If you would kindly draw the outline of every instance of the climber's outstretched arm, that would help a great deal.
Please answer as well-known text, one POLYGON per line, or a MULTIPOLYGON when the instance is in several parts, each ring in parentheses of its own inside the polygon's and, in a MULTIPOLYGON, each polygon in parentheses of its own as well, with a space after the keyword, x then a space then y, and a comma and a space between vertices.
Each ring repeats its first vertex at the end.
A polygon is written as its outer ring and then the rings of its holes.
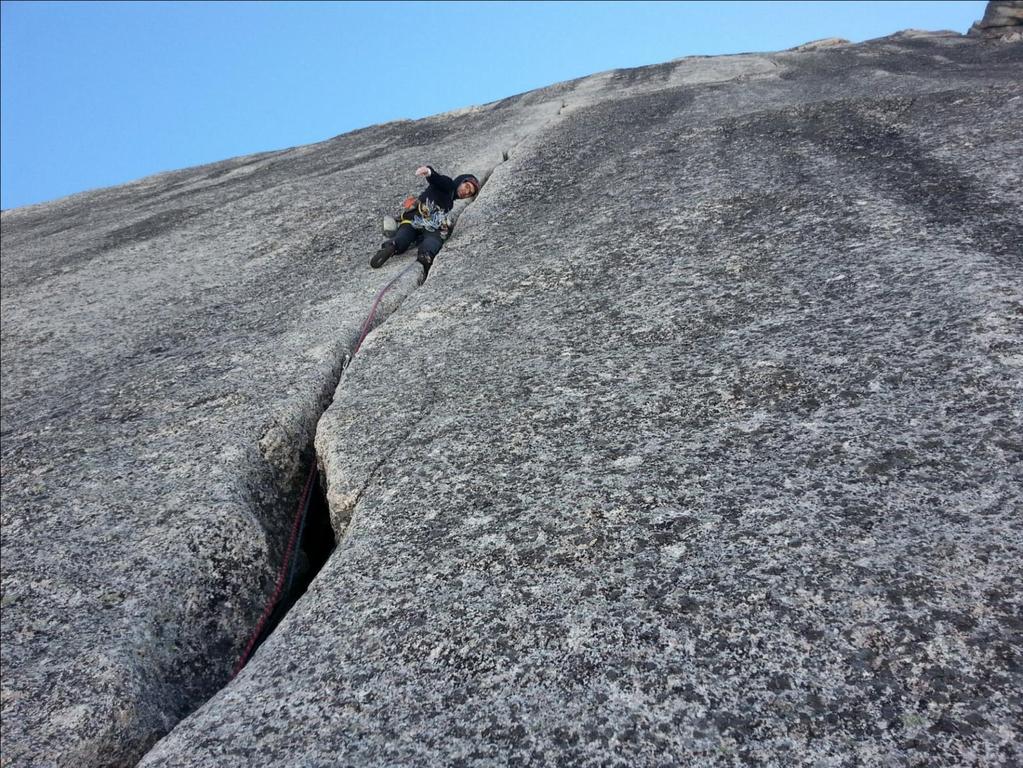
POLYGON ((416 175, 426 178, 429 184, 445 194, 445 195, 454 196, 456 191, 454 182, 451 178, 437 172, 430 166, 424 166, 419 167, 416 171, 416 175))

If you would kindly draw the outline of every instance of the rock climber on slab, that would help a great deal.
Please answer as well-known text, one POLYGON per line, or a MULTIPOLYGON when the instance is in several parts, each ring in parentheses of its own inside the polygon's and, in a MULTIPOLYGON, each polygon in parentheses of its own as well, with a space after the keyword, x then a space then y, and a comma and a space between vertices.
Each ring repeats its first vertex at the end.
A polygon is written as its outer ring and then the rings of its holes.
POLYGON ((480 181, 473 174, 463 174, 452 179, 435 171, 431 166, 421 166, 415 172, 417 176, 426 178, 428 186, 418 197, 410 196, 404 202, 397 230, 391 238, 383 243, 380 249, 371 260, 371 267, 380 268, 392 255, 404 253, 413 243, 419 242, 417 260, 428 268, 450 234, 453 225, 449 215, 455 200, 474 197, 480 190, 480 181))

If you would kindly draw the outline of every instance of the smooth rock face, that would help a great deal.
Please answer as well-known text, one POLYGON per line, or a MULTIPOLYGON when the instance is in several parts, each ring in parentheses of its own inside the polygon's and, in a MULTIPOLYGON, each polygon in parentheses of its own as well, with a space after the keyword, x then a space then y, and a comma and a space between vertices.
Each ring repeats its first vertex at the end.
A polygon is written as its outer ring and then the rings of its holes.
POLYGON ((1023 443, 1023 300, 1022 47, 956 37, 891 37, 868 43, 782 53, 694 59, 588 77, 457 114, 367 129, 319 145, 186 171, 3 215, 3 764, 128 765, 224 681, 268 594, 312 431, 340 545, 310 589, 242 673, 148 752, 142 766, 535 765, 1010 765, 1019 761, 1023 443), (420 289, 405 285, 401 309, 372 335, 331 392, 372 297, 409 259, 369 270, 376 223, 411 186, 408 175, 418 162, 492 175, 420 289))

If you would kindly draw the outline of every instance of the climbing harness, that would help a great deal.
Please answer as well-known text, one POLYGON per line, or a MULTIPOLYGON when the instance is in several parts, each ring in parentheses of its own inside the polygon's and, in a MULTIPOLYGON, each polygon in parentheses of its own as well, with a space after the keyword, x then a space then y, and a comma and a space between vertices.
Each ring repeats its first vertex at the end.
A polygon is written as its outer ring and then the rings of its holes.
POLYGON ((409 197, 404 201, 403 210, 399 224, 410 224, 419 230, 434 232, 439 232, 443 240, 447 238, 452 227, 452 221, 449 214, 439 207, 432 203, 423 202, 413 197, 409 197))
POLYGON ((430 212, 426 215, 421 214, 414 217, 411 223, 418 229, 434 232, 440 232, 443 237, 450 228, 449 219, 443 211, 438 209, 430 212))

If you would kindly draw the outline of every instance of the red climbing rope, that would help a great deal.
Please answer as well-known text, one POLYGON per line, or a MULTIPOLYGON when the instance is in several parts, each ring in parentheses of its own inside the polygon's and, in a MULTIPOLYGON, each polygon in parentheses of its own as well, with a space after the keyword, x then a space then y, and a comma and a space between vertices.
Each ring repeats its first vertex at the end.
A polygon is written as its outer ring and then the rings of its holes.
POLYGON ((361 345, 372 329, 372 323, 380 303, 386 293, 390 289, 412 268, 418 265, 418 261, 414 261, 409 264, 385 286, 379 292, 361 329, 359 338, 354 347, 352 353, 353 357, 359 350, 361 345))
POLYGON ((235 666, 232 673, 232 680, 247 663, 261 636, 266 624, 283 595, 284 584, 290 570, 292 554, 298 541, 298 533, 301 527, 303 512, 307 508, 313 482, 317 472, 317 466, 314 460, 309 473, 292 523, 291 532, 278 574, 274 592, 267 604, 260 619, 252 633, 244 651, 235 666))
MULTIPOLYGON (((313 480, 316 475, 317 468, 315 460, 311 468, 292 523, 291 533, 278 574, 274 592, 267 604, 260 619, 252 633, 244 651, 233 669, 232 680, 244 668, 260 639, 267 623, 283 596, 285 583, 292 569, 292 558, 299 539, 299 531, 303 528, 305 513, 308 507, 313 480)), ((353 357, 359 350, 363 342, 372 329, 372 324, 383 297, 409 270, 418 265, 418 261, 413 261, 394 277, 377 295, 366 319, 361 328, 359 337, 352 351, 353 357)))

